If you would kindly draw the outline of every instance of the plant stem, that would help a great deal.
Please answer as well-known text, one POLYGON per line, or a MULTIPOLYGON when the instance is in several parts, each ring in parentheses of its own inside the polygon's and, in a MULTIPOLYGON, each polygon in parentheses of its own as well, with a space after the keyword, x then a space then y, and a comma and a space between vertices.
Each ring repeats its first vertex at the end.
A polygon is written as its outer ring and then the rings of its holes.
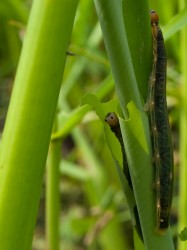
POLYGON ((47 165, 47 172, 46 193, 46 235, 47 249, 52 250, 58 250, 59 248, 59 225, 60 203, 59 182, 59 169, 60 157, 61 141, 57 140, 55 141, 51 141, 50 147, 49 150, 49 155, 47 165))
MULTIPOLYGON (((186 55, 187 51, 186 45, 187 41, 187 28, 184 28, 181 32, 180 36, 181 40, 181 69, 183 76, 183 83, 181 86, 181 96, 182 96, 181 100, 180 117, 180 162, 181 160, 180 169, 180 180, 179 184, 180 184, 179 206, 179 221, 178 232, 181 233, 181 232, 187 225, 187 198, 186 200, 187 194, 187 180, 186 182, 187 176, 187 154, 186 156, 187 149, 187 139, 186 141, 187 135, 187 102, 186 98, 187 88, 187 73, 186 69, 187 61, 186 55)), ((179 239, 178 244, 178 249, 181 250, 185 250, 186 248, 186 242, 184 241, 180 241, 179 239)), ((187 1, 185 0, 180 0, 180 8, 182 9, 186 7, 187 1)))
POLYGON ((141 95, 146 102, 146 97, 148 86, 148 80, 152 65, 151 37, 149 13, 147 1, 143 1, 119 0, 115 1, 109 0, 107 2, 103 0, 95 0, 96 9, 99 17, 106 47, 107 52, 111 65, 121 109, 122 111, 122 117, 126 118, 126 121, 120 119, 120 125, 122 132, 126 152, 133 184, 133 188, 140 218, 144 241, 146 249, 166 249, 170 250, 173 249, 173 243, 169 229, 164 236, 159 236, 154 231, 156 223, 156 199, 153 191, 150 187, 154 180, 153 173, 153 166, 151 160, 151 147, 148 121, 143 109, 141 95), (143 31, 138 33, 138 29, 143 31), (145 74, 142 79, 141 74, 145 74))
POLYGON ((46 160, 54 116, 61 83, 68 45, 71 33, 78 0, 58 0, 54 1, 46 0, 35 0, 32 7, 28 26, 20 60, 16 76, 15 83, 5 127, 1 149, 0 168, 0 230, 1 248, 8 250, 27 250, 31 248, 32 239, 37 212, 46 160))

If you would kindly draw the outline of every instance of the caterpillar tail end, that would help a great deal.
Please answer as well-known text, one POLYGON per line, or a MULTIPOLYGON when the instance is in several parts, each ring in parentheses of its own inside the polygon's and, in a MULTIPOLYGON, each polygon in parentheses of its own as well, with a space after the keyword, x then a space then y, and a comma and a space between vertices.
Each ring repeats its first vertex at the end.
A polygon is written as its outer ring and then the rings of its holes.
POLYGON ((168 220, 161 220, 159 224, 157 224, 157 228, 156 226, 155 232, 160 235, 164 235, 168 229, 169 225, 169 224, 168 220))

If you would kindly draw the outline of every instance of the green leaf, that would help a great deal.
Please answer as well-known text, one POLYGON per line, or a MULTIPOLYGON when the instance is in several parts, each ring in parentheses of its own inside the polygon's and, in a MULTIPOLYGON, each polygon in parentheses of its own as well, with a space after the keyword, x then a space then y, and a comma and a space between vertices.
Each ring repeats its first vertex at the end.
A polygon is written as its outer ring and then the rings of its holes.
POLYGON ((90 176, 88 172, 80 166, 76 164, 63 160, 60 163, 60 171, 61 173, 70 177, 76 180, 83 181, 88 181, 90 176))
POLYGON ((135 250, 145 250, 145 247, 143 243, 140 239, 136 231, 137 230, 132 231, 134 232, 134 246, 135 250))
POLYGON ((100 103, 99 99, 94 95, 92 94, 87 94, 84 98, 83 96, 82 103, 84 104, 86 103, 92 106, 95 110, 100 119, 104 126, 105 136, 109 147, 113 157, 116 167, 121 183, 124 192, 128 203, 131 214, 131 217, 133 225, 136 226, 134 211, 136 204, 133 192, 130 188, 122 170, 123 163, 121 147, 119 142, 118 140, 112 132, 110 128, 106 122, 105 123, 105 118, 108 113, 112 111, 113 112, 118 113, 118 104, 117 100, 114 100, 107 103, 100 103))
MULTIPOLYGON (((57 124, 58 130, 53 133, 51 138, 52 140, 61 139, 68 135, 72 130, 75 126, 79 124, 86 113, 87 113, 91 110, 91 106, 90 106, 86 104, 83 106, 81 106, 77 108, 70 112, 66 112, 62 111, 58 114, 57 124)), ((110 74, 104 81, 100 83, 99 87, 96 88, 95 93, 100 99, 104 98, 107 93, 111 91, 114 87, 113 80, 110 74)))
POLYGON ((62 112, 59 114, 58 115, 58 127, 59 129, 53 133, 51 139, 54 140, 58 139, 62 139, 69 134, 74 127, 81 122, 81 121, 83 117, 90 109, 89 105, 85 105, 81 107, 79 107, 75 109, 71 112, 70 113, 62 112))
POLYGON ((179 234, 179 237, 181 241, 186 241, 187 239, 187 227, 185 227, 181 232, 181 234, 179 234))
POLYGON ((163 28, 163 32, 165 41, 167 40, 173 35, 177 32, 181 30, 183 27, 187 25, 187 8, 185 8, 185 9, 181 11, 172 18, 163 28))
POLYGON ((133 188, 140 218, 144 241, 146 248, 154 250, 161 249, 166 249, 170 250, 174 248, 169 229, 163 237, 155 233, 156 219, 156 198, 154 193, 150 186, 154 182, 153 171, 153 167, 150 154, 151 148, 148 120, 143 110, 142 99, 145 103, 148 86, 148 81, 152 66, 151 34, 149 14, 149 10, 147 1, 116 0, 115 2, 111 0, 106 1, 102 0, 95 0, 96 9, 101 25, 107 52, 110 62, 115 81, 116 90, 119 100, 120 108, 122 112, 120 123, 128 161, 130 166, 130 172, 133 184, 133 188), (141 83, 141 74, 145 74, 145 82, 141 83), (141 32, 136 33, 137 27, 141 30, 145 29, 145 33, 141 32), (135 39, 137 42, 130 45, 129 41, 135 39), (133 63, 139 59, 140 65, 133 63), (143 56, 147 56, 147 60, 144 61, 143 56), (138 139, 140 135, 142 142, 138 139), (139 51, 137 54, 133 51, 139 51), (137 69, 139 72, 135 73, 137 69))

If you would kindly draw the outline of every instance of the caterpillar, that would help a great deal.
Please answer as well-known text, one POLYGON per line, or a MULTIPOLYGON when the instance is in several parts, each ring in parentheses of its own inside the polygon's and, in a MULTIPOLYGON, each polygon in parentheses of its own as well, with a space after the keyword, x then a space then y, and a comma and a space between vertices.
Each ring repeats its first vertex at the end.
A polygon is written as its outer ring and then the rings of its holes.
POLYGON ((155 169, 155 177, 156 199, 156 219, 157 223, 156 228, 159 233, 164 233, 169 225, 170 212, 171 208, 173 191, 173 152, 171 139, 171 135, 168 116, 167 108, 166 93, 166 67, 167 63, 166 54, 163 36, 162 32, 159 26, 159 18, 157 14, 154 10, 150 10, 151 22, 152 35, 153 47, 153 64, 151 78, 149 85, 148 96, 148 100, 149 122, 151 130, 151 134, 153 155, 153 162, 155 169))
MULTIPOLYGON (((127 180, 128 184, 132 191, 132 195, 134 195, 133 190, 132 182, 129 170, 129 168, 126 155, 121 131, 118 117, 115 112, 111 112, 107 114, 105 118, 105 122, 107 122, 110 127, 110 128, 117 138, 120 143, 122 152, 123 160, 123 172, 127 180)), ((133 208, 134 218, 135 218, 136 224, 134 225, 137 232, 141 240, 143 241, 142 228, 141 230, 140 220, 137 207, 136 204, 133 208)), ((135 201, 135 198, 134 199, 135 201)))
POLYGON ((128 165, 126 156, 125 149, 124 145, 121 131, 119 123, 119 120, 117 116, 114 112, 111 112, 106 115, 105 120, 109 125, 112 131, 115 135, 119 141, 121 146, 122 153, 123 159, 123 173, 124 173, 128 183, 131 189, 132 189, 132 183, 131 179, 128 165))
MULTIPOLYGON (((164 41, 162 32, 159 26, 159 18, 157 14, 154 10, 150 10, 153 46, 153 64, 151 78, 148 91, 148 101, 146 107, 148 106, 149 116, 149 122, 151 130, 151 134, 153 154, 153 160, 155 168, 156 203, 156 229, 161 234, 165 232, 169 225, 170 212, 171 208, 173 191, 173 153, 168 115, 167 109, 166 92, 166 66, 167 62, 164 41)), ((121 132, 117 115, 113 112, 107 114, 105 120, 109 125, 111 129, 115 134, 119 141, 120 142, 123 156, 123 170, 129 185, 133 190, 132 183, 128 166, 121 132)))

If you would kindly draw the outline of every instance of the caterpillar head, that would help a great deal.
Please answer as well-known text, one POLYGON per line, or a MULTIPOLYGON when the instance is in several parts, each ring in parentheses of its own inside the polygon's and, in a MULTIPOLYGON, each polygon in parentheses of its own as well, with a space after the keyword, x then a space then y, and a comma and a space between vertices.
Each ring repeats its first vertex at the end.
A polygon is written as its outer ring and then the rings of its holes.
POLYGON ((151 23, 154 24, 158 25, 159 19, 159 17, 155 10, 150 10, 151 23))
POLYGON ((119 126, 119 120, 117 116, 114 112, 111 112, 106 115, 105 120, 109 125, 111 128, 118 126, 119 126))

